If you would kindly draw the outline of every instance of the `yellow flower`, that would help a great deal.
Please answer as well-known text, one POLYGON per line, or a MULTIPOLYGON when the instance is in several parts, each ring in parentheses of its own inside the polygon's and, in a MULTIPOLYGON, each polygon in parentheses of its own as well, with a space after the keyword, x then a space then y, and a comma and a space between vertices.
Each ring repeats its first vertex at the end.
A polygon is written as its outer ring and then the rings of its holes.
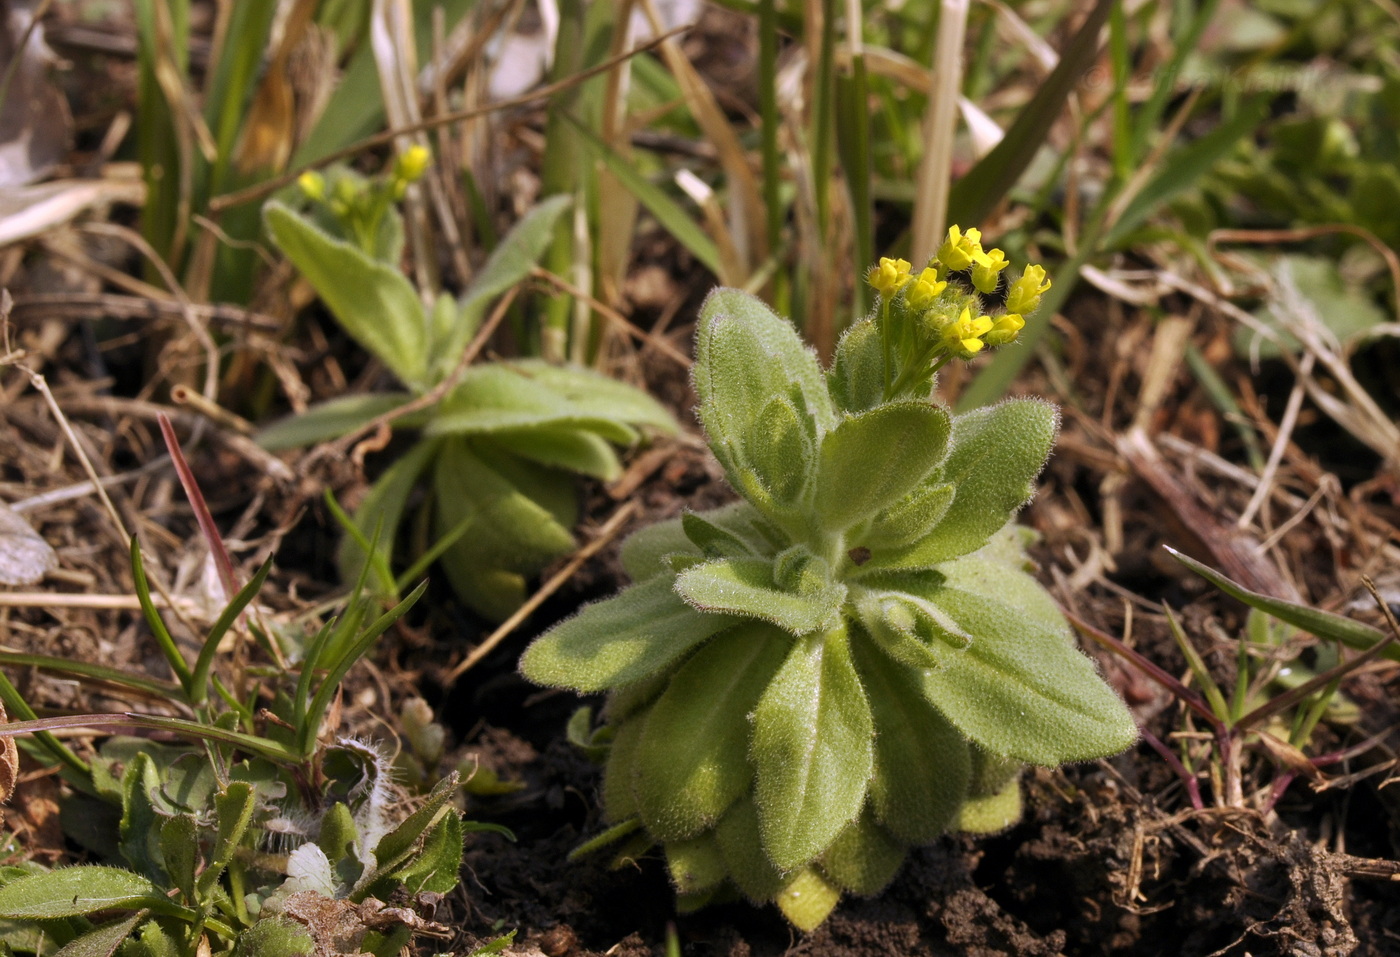
POLYGON ((1000 346, 1015 341, 1025 324, 1024 318, 1019 314, 1009 313, 996 319, 992 327, 983 338, 988 346, 1000 346))
POLYGON ((916 310, 921 310, 928 307, 947 286, 947 282, 938 280, 938 270, 927 266, 913 281, 912 285, 906 293, 906 301, 910 307, 916 310))
POLYGON ((911 265, 907 260, 882 257, 876 266, 871 268, 867 275, 867 280, 872 287, 878 291, 885 300, 891 299, 910 278, 911 265))
POLYGON ((326 184, 324 176, 319 171, 309 170, 300 175, 297 180, 298 186, 306 197, 314 201, 320 201, 325 198, 326 190, 326 184))
POLYGON ((408 183, 417 181, 427 169, 431 159, 431 155, 428 149, 421 145, 412 145, 397 158, 394 174, 395 178, 408 183))
POLYGON ((992 330, 994 324, 992 318, 984 315, 973 319, 969 308, 964 307, 958 319, 949 323, 943 330, 944 345, 947 350, 968 359, 979 352, 985 345, 982 337, 992 330))
POLYGON ((1051 283, 1041 265, 1026 265, 1022 276, 1011 284, 1006 305, 1008 312, 1024 315, 1035 311, 1039 304, 1041 296, 1050 289, 1051 283))
POLYGON ((983 254, 976 260, 972 270, 972 281, 975 288, 987 295, 996 292, 999 280, 999 273, 1009 265, 1004 253, 1001 249, 993 249, 983 254))
POLYGON ((983 252, 980 243, 980 230, 971 228, 964 234, 956 224, 949 228, 945 243, 939 248, 936 259, 951 272, 960 272, 968 269, 983 252))

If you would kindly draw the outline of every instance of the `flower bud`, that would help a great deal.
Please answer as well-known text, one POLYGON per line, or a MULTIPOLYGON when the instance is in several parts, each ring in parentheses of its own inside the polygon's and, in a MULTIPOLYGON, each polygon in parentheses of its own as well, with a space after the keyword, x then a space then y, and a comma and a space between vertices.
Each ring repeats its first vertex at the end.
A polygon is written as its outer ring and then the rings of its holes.
POLYGON ((972 283, 977 290, 985 294, 991 294, 996 291, 999 281, 999 273, 1009 265, 1004 253, 1001 249, 992 249, 976 259, 972 271, 972 283))
POLYGON ((325 199, 326 193, 326 182, 324 177, 319 171, 309 170, 298 176, 297 183, 303 194, 309 199, 315 201, 321 201, 325 199))
POLYGON ((1039 304, 1041 296, 1050 289, 1051 284, 1043 267, 1039 265, 1027 265, 1021 277, 1013 282, 1008 293, 1006 307, 1009 313, 1024 315, 1035 311, 1039 304))

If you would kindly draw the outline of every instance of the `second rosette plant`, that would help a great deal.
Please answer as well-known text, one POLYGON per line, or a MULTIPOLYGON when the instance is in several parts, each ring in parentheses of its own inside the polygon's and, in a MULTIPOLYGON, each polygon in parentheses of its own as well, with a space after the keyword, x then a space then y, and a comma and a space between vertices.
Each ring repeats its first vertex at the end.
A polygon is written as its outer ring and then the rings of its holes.
POLYGON ((705 302, 698 330, 695 384, 709 444, 742 501, 653 526, 628 539, 622 559, 635 584, 555 627, 527 649, 522 671, 538 683, 609 694, 604 714, 611 737, 603 799, 615 833, 662 845, 684 910, 737 891, 755 901, 776 901, 793 924, 808 930, 823 921, 843 892, 872 894, 890 882, 910 847, 929 843, 949 829, 995 831, 1020 817, 1018 773, 1023 764, 1051 766, 1117 753, 1137 738, 1132 716, 1076 644, 1055 602, 1030 574, 1014 515, 1028 500, 1056 436, 1057 410, 1040 400, 1015 400, 956 416, 933 399, 934 376, 944 363, 1013 341, 1048 285, 1038 265, 1008 283, 1005 256, 954 227, 938 256, 916 275, 903 260, 883 260, 869 275, 881 298, 872 316, 845 333, 827 372, 791 326, 748 293, 719 288, 705 302))

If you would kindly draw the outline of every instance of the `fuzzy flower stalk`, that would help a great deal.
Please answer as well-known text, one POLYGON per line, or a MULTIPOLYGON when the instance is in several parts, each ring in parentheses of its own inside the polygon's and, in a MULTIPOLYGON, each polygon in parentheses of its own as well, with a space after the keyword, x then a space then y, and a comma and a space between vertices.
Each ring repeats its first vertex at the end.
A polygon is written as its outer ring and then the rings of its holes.
POLYGON ((527 649, 521 668, 535 682, 609 696, 593 741, 609 740, 603 807, 626 858, 660 845, 684 911, 739 895, 776 904, 796 927, 809 930, 822 922, 844 893, 874 894, 892 880, 911 847, 932 842, 948 830, 995 831, 1020 817, 1019 771, 1027 764, 1051 766, 1117 753, 1136 740, 1134 720, 1076 643, 1056 603, 1031 575, 1015 513, 1028 501, 1057 434, 1057 410, 1041 400, 1014 400, 956 416, 931 395, 937 369, 1014 340, 1048 286, 1043 268, 1029 265, 1015 280, 1001 250, 983 250, 977 230, 952 228, 937 256, 917 272, 904 260, 882 259, 867 276, 881 298, 871 316, 847 331, 826 371, 792 326, 748 293, 719 288, 705 301, 697 333, 695 384, 709 444, 741 501, 645 528, 626 541, 621 558, 634 584, 550 630, 527 649))

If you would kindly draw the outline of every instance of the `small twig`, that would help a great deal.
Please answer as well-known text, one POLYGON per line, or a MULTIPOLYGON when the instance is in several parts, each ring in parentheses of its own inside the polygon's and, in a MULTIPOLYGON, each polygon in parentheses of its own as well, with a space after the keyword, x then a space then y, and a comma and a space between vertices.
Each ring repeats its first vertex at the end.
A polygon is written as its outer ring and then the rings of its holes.
POLYGON ((576 572, 583 564, 615 538, 624 524, 639 508, 635 499, 619 507, 599 529, 594 538, 576 552, 574 556, 484 641, 470 652, 464 660, 454 667, 444 680, 444 687, 450 687, 467 671, 488 654, 576 572))
MULTIPOLYGON (((42 592, 0 592, 0 607, 14 607, 19 608, 38 607, 125 611, 141 611, 141 603, 136 595, 127 595, 82 593, 73 594, 42 592)), ((151 597, 156 605, 171 608, 179 607, 189 611, 198 611, 198 603, 187 599, 174 600, 164 595, 155 595, 151 597)))

